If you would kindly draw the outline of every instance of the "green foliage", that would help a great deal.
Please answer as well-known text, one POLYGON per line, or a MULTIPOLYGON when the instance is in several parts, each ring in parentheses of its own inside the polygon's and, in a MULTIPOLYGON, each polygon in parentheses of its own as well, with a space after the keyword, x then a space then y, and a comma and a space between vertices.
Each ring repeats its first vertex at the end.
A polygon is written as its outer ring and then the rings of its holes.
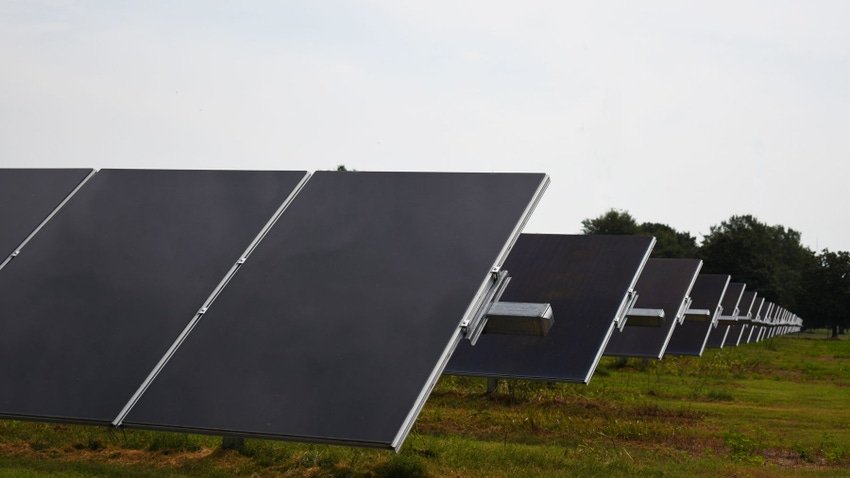
POLYGON ((733 431, 726 434, 724 438, 724 443, 729 449, 729 456, 733 461, 744 462, 759 465, 764 464, 764 458, 758 454, 759 449, 761 448, 757 441, 740 432, 733 431))
POLYGON ((816 258, 816 266, 808 270, 805 276, 806 293, 803 299, 803 309, 800 314, 805 314, 807 327, 829 327, 833 329, 833 336, 837 336, 839 327, 850 328, 850 253, 842 251, 836 253, 824 249, 816 258))
POLYGON ((394 478, 398 477, 423 478, 429 476, 425 461, 421 458, 414 455, 406 454, 399 454, 386 463, 379 466, 375 469, 375 478, 394 478))
POLYGON ((657 240, 652 252, 652 257, 661 258, 696 258, 698 249, 695 238, 686 232, 680 232, 665 224, 645 222, 640 224, 626 211, 611 209, 601 216, 591 219, 582 220, 582 231, 586 234, 631 235, 639 235, 654 236, 657 240))
POLYGON ((653 236, 656 238, 656 244, 653 249, 652 253, 652 257, 659 258, 697 258, 699 248, 698 248, 695 237, 686 232, 680 232, 665 224, 644 222, 639 227, 639 234, 653 236))
POLYGON ((582 233, 587 234, 610 235, 637 235, 639 231, 638 225, 634 218, 626 211, 611 209, 598 218, 586 219, 582 221, 582 233))
POLYGON ((153 435, 153 438, 147 446, 148 451, 159 452, 165 454, 188 451, 197 451, 201 449, 200 445, 192 440, 190 435, 177 433, 158 433, 153 435))
POLYGON ((703 272, 731 274, 733 281, 746 283, 749 290, 756 290, 760 295, 790 310, 796 311, 806 291, 803 281, 804 274, 815 265, 815 255, 809 250, 800 244, 800 232, 781 226, 768 226, 750 215, 734 216, 717 226, 712 226, 699 251, 699 257, 704 260, 703 272))

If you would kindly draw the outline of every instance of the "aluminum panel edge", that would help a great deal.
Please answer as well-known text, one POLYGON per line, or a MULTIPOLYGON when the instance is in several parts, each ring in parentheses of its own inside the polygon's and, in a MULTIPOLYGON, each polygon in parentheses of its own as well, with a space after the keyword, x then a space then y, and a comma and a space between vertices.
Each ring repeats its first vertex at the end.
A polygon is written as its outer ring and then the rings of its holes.
POLYGON ((0 271, 13 259, 18 256, 27 244, 65 205, 99 170, 93 169, 90 172, 45 218, 15 249, 0 265, 0 271))
POLYGON ((583 381, 584 385, 589 383, 602 357, 615 328, 621 331, 625 325, 627 320, 625 315, 630 307, 636 302, 639 291, 635 291, 636 285, 650 257, 656 243, 656 238, 652 236, 652 240, 633 278, 626 295, 621 303, 620 308, 617 313, 612 322, 600 348, 599 348, 590 368, 583 381), (635 300, 632 301, 633 295, 635 300))
MULTIPOLYGON (((392 449, 398 452, 416 420, 453 354, 463 337, 463 324, 469 323, 478 309, 477 304, 479 304, 489 288, 491 281, 491 272, 487 271, 475 296, 471 298, 470 303, 464 315, 459 322, 453 335, 435 367, 432 371, 409 413, 391 444, 392 449)), ((501 251, 498 255, 491 269, 500 269, 519 237, 551 181, 548 174, 544 174, 541 182, 501 251)))

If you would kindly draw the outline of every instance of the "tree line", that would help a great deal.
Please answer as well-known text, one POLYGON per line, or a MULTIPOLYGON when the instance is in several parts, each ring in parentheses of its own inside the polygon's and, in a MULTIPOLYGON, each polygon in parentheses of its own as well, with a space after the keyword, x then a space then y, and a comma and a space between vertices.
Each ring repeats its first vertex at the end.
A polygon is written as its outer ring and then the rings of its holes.
POLYGON ((850 253, 844 251, 834 252, 827 250, 813 251, 801 244, 800 232, 778 225, 767 225, 751 215, 736 215, 712 227, 700 245, 690 233, 678 231, 666 224, 644 222, 640 224, 626 211, 612 209, 600 216, 582 220, 582 232, 588 234, 647 235, 655 237, 657 242, 651 257, 664 258, 698 258, 704 261, 702 273, 719 273, 732 275, 732 281, 747 283, 747 289, 757 291, 759 296, 788 309, 804 319, 804 328, 831 328, 834 337, 850 326, 850 253))

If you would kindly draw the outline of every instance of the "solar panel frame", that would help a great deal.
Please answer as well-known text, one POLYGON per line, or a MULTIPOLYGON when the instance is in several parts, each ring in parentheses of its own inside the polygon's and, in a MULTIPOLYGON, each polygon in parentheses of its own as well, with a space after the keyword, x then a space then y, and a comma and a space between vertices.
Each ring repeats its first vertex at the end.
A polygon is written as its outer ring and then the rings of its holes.
POLYGON ((755 312, 753 315, 754 322, 748 327, 746 342, 749 343, 753 341, 753 337, 754 333, 758 331, 760 327, 760 324, 763 318, 761 314, 763 310, 763 307, 766 301, 764 297, 757 297, 753 309, 755 312))
POLYGON ((465 343, 459 346, 446 368, 445 374, 520 379, 587 383, 591 378, 613 331, 617 327, 631 302, 633 290, 654 246, 655 239, 647 236, 615 236, 523 234, 503 266, 512 278, 500 300, 508 302, 550 303, 554 314, 554 324, 546 337, 482 335, 475 346, 465 343))
MULTIPOLYGON (((745 283, 730 283, 724 296, 722 305, 724 313, 732 316, 737 317, 738 313, 738 305, 746 287, 745 283)), ((728 337, 731 326, 727 325, 718 324, 715 328, 711 329, 706 345, 707 348, 723 348, 725 342, 728 337)))
POLYGON ((0 415, 7 418, 108 425, 145 377, 231 269, 268 220, 308 174, 303 172, 136 170, 100 170, 62 208, 27 245, 25 253, 7 265, 0 277, 0 374, 0 415))
MULTIPOLYGON (((752 318, 752 309, 758 294, 754 291, 745 290, 739 303, 739 318, 752 318)), ((730 327, 727 339, 724 345, 733 346, 738 346, 750 324, 740 322, 730 327)))
POLYGON ((699 274, 691 292, 692 303, 690 308, 697 309, 706 309, 712 311, 712 319, 707 322, 692 322, 686 321, 677 326, 665 350, 665 354, 701 356, 705 347, 710 333, 713 329, 720 311, 719 307, 726 293, 730 280, 730 276, 721 274, 699 274))
POLYGON ((624 330, 613 333, 603 354, 613 356, 661 359, 687 304, 687 300, 702 266, 702 261, 698 259, 670 259, 650 258, 642 272, 635 288, 639 296, 635 304, 635 308, 659 309, 664 310, 665 316, 663 325, 659 327, 628 326, 628 321, 624 330))
POLYGON ((489 288, 491 268, 500 266, 550 181, 545 174, 316 172, 120 423, 124 427, 399 449, 464 331, 460 324, 475 311, 475 303, 489 288), (210 353, 226 345, 228 357, 210 353), (435 315, 436 310, 455 312, 435 315))
POLYGON ((19 253, 30 239, 55 213, 74 192, 94 174, 93 169, 0 169, 0 244, 0 270, 19 253))

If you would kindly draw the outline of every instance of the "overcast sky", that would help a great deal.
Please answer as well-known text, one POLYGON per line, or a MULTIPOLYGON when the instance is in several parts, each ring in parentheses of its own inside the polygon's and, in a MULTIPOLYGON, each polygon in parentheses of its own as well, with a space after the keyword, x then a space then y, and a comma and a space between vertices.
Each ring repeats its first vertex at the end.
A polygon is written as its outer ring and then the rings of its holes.
POLYGON ((0 167, 188 168, 195 169, 332 169, 339 164, 361 170, 486 171, 547 172, 553 180, 526 232, 579 233, 582 219, 599 216, 610 208, 625 209, 640 221, 662 222, 698 237, 733 214, 747 214, 800 231, 805 245, 813 249, 850 250, 847 190, 850 179, 850 1, 624 1, 546 2, 358 0, 285 2, 0 0, 0 167))

